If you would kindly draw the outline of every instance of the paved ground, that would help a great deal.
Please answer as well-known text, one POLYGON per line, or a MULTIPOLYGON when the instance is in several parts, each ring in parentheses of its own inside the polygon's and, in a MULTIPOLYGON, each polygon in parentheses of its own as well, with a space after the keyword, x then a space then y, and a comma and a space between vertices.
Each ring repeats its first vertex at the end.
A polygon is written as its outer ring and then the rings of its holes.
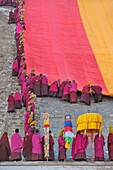
MULTIPOLYGON (((16 111, 16 113, 7 113, 7 98, 10 93, 15 91, 15 90, 18 86, 17 79, 13 77, 11 77, 11 72, 12 62, 15 56, 15 50, 14 32, 15 26, 13 25, 9 25, 7 24, 9 7, 0 7, 0 61, 0 114, 0 134, 1 134, 5 131, 7 131, 9 135, 10 136, 14 130, 14 129, 18 127, 19 128, 22 135, 23 137, 23 117, 25 112, 24 107, 21 111, 16 111)), ((108 131, 109 124, 113 124, 113 98, 105 97, 103 98, 103 102, 96 104, 92 102, 92 106, 87 106, 83 104, 81 104, 79 99, 80 94, 78 94, 78 103, 76 104, 72 104, 65 102, 63 102, 56 98, 49 98, 51 97, 43 98, 37 98, 35 102, 36 106, 35 117, 37 121, 37 126, 40 130, 40 131, 43 136, 43 114, 46 110, 50 115, 50 120, 51 128, 55 142, 55 156, 57 160, 57 152, 58 148, 57 141, 59 131, 64 125, 64 115, 67 114, 71 114, 73 119, 72 120, 74 133, 76 130, 76 122, 75 117, 79 116, 81 114, 86 113, 89 108, 91 112, 94 112, 102 114, 103 118, 103 133, 105 137, 106 141, 106 145, 107 143, 107 139, 108 131)), ((108 157, 107 145, 105 147, 105 155, 107 161, 108 157)), ((87 157, 89 158, 91 157, 90 153, 90 149, 88 146, 87 153, 87 157)), ((72 158, 71 157, 71 153, 70 150, 67 154, 68 159, 72 158)))

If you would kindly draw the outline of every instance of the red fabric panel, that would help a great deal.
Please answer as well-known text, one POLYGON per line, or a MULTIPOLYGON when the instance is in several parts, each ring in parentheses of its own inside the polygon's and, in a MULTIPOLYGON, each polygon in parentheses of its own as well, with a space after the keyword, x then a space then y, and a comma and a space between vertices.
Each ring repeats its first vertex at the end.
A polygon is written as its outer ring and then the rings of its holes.
POLYGON ((71 79, 69 80, 75 79, 78 85, 79 90, 90 81, 94 84, 98 84, 102 86, 104 92, 108 92, 106 88, 92 50, 87 38, 81 19, 78 7, 77 0, 25 0, 25 9, 26 7, 25 18, 26 27, 25 36, 25 51, 26 55, 25 55, 27 62, 27 75, 32 70, 30 69, 35 68, 37 74, 46 73, 50 83, 52 80, 62 79, 60 80, 71 79))

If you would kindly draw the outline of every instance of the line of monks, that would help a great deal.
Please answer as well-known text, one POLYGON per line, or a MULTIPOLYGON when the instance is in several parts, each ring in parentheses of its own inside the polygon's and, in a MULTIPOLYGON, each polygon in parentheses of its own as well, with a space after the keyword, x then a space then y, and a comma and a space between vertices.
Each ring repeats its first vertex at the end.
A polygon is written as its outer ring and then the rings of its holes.
POLYGON ((0 0, 0 6, 10 6, 17 7, 17 2, 16 1, 18 0, 0 0))
MULTIPOLYGON (((19 133, 19 129, 15 129, 15 133, 11 136, 10 143, 9 145, 9 142, 8 135, 5 131, 0 140, 0 161, 19 161, 23 159, 23 160, 28 161, 42 161, 46 160, 44 153, 44 135, 42 138, 41 136, 38 129, 32 128, 31 132, 26 134, 23 140, 22 139, 21 135, 19 133), (22 158, 22 154, 23 156, 25 158, 22 158)), ((88 144, 88 136, 81 133, 82 132, 77 132, 76 136, 73 139, 71 154, 74 161, 87 161, 86 152, 86 151, 88 144)), ((99 136, 99 134, 97 134, 94 139, 94 160, 97 161, 103 161, 105 160, 104 155, 104 147, 105 143, 103 135, 99 136)), ((58 160, 61 161, 66 161, 67 159, 66 155, 65 142, 65 138, 63 137, 64 129, 61 129, 59 134, 58 141, 58 160)), ((108 144, 108 152, 109 160, 113 162, 113 132, 112 125, 111 127, 110 125, 107 146, 108 144)), ((53 161, 55 160, 54 151, 54 140, 51 134, 51 131, 49 131, 49 161, 53 161)))
MULTIPOLYGON (((25 28, 24 17, 24 11, 23 7, 24 1, 20 0, 17 4, 18 5, 14 12, 16 25, 16 31, 15 35, 17 52, 16 57, 13 63, 12 70, 12 76, 18 76, 18 82, 20 86, 21 84, 21 88, 22 96, 19 92, 17 88, 16 93, 9 95, 8 100, 8 112, 16 111, 14 109, 21 109, 23 104, 26 108, 26 113, 24 119, 24 128, 25 136, 23 142, 21 136, 19 133, 19 129, 15 129, 15 133, 11 137, 11 148, 9 142, 8 135, 5 131, 0 140, 0 161, 8 161, 9 159, 13 161, 22 159, 21 151, 26 161, 27 160, 45 160, 44 155, 44 150, 43 148, 44 144, 44 137, 41 137, 38 130, 34 128, 34 112, 35 106, 34 101, 35 95, 44 97, 45 96, 58 97, 65 101, 69 101, 71 103, 77 103, 77 84, 74 80, 70 81, 68 80, 61 82, 58 80, 51 83, 48 89, 48 80, 45 74, 35 75, 35 71, 33 68, 28 76, 26 74, 26 62, 24 56, 24 32, 25 28)), ((86 150, 88 143, 88 139, 87 135, 84 135, 79 132, 77 132, 76 136, 73 140, 72 147, 72 160, 87 160, 86 155, 86 150)), ((84 85, 82 92, 80 101, 85 103, 89 105, 91 104, 91 93, 94 93, 94 99, 96 103, 102 101, 102 89, 99 85, 91 86, 90 81, 85 87, 84 85)), ((104 148, 103 150, 105 144, 103 135, 99 136, 97 133, 94 140, 94 145, 95 161, 104 160, 104 148)), ((61 130, 59 135, 58 142, 58 148, 59 146, 58 155, 58 161, 62 161, 66 160, 65 140, 63 137, 63 130, 61 130)), ((113 161, 113 132, 111 131, 108 137, 108 147, 109 159, 113 161)), ((50 130, 49 151, 49 160, 54 160, 54 141, 50 130)))

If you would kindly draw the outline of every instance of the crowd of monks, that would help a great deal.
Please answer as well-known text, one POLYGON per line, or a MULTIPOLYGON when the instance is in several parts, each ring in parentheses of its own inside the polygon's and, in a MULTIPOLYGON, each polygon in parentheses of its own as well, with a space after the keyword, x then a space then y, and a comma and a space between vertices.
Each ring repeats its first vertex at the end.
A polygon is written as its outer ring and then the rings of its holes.
MULTIPOLYGON (((44 137, 41 137, 39 130, 35 128, 35 124, 36 124, 34 112, 35 110, 35 97, 47 97, 47 96, 60 98, 63 101, 67 101, 71 103, 77 103, 77 82, 74 80, 65 80, 62 82, 59 80, 55 80, 48 85, 48 79, 46 74, 35 75, 35 69, 32 69, 30 74, 26 76, 26 60, 24 57, 24 30, 26 29, 24 21, 24 15, 25 9, 23 9, 24 0, 20 0, 16 2, 17 8, 13 11, 9 11, 9 19, 8 23, 11 24, 16 23, 15 37, 17 53, 12 66, 12 76, 18 76, 18 83, 21 87, 21 93, 17 88, 15 94, 11 93, 8 97, 8 112, 15 112, 16 109, 20 109, 24 106, 26 108, 26 112, 24 116, 24 128, 25 136, 23 140, 19 133, 19 129, 15 129, 15 133, 11 137, 10 141, 9 143, 8 135, 5 131, 0 140, 0 161, 9 161, 7 160, 16 161, 22 159, 22 154, 26 161, 35 160, 45 160, 44 151, 44 137)), ((88 144, 88 136, 81 133, 82 132, 77 132, 76 136, 73 138, 72 149, 72 160, 82 160, 87 161, 86 153, 86 149, 88 144)), ((88 84, 84 86, 81 94, 80 101, 86 103, 84 104, 91 105, 91 97, 93 93, 95 103, 102 102, 102 88, 98 85, 91 86, 89 81, 88 84)), ((94 145, 95 161, 104 160, 104 146, 105 144, 103 135, 99 136, 99 134, 97 134, 94 139, 94 145)), ((66 159, 65 139, 63 135, 65 130, 61 130, 58 139, 58 161, 65 161, 66 159)), ((49 160, 55 160, 54 153, 54 140, 52 136, 50 130, 49 135, 49 160)), ((108 137, 108 147, 109 159, 113 161, 113 134, 111 130, 108 137)))
POLYGON ((7 6, 10 6, 17 7, 17 0, 0 0, 0 6, 5 6, 3 5, 7 6))
MULTIPOLYGON (((18 161, 22 160, 29 161, 45 161, 46 159, 44 152, 44 135, 42 138, 39 132, 39 130, 34 127, 33 127, 31 131, 32 132, 26 133, 26 134, 23 140, 22 141, 22 137, 19 133, 19 129, 15 129, 15 133, 11 135, 10 141, 9 143, 8 133, 4 132, 0 140, 0 161, 18 161)), ((88 136, 83 134, 79 131, 78 131, 76 135, 73 139, 71 152, 72 158, 72 160, 77 161, 87 161, 86 151, 88 144, 88 136)), ((105 144, 104 137, 101 133, 101 135, 97 134, 94 138, 93 143, 94 141, 94 161, 103 161, 105 160, 104 155, 104 148, 105 144)), ((65 144, 66 144, 64 136, 64 129, 61 129, 59 134, 58 141, 58 155, 57 159, 60 161, 67 161, 65 144)), ((112 125, 111 127, 110 125, 107 146, 108 144, 108 152, 109 160, 113 162, 113 132, 112 125)), ((54 151, 54 140, 51 134, 51 131, 49 131, 49 161, 53 161, 55 160, 54 151)))

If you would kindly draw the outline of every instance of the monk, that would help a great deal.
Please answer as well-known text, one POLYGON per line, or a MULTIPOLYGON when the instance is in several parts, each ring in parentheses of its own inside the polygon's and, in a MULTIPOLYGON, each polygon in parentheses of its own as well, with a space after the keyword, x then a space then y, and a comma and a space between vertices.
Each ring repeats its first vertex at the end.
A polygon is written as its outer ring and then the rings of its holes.
POLYGON ((88 143, 88 137, 85 135, 84 135, 80 133, 82 132, 78 131, 75 138, 73 139, 72 148, 72 159, 76 161, 86 161, 87 160, 86 157, 86 150, 88 143))
POLYGON ((42 84, 41 80, 42 74, 35 76, 34 83, 33 92, 37 95, 35 96, 40 97, 42 95, 41 92, 41 88, 42 84))
POLYGON ((63 137, 64 129, 60 130, 58 141, 59 148, 58 151, 58 159, 59 161, 63 161, 66 160, 66 152, 65 145, 65 141, 63 137))
POLYGON ((58 81, 54 81, 51 85, 49 89, 49 96, 52 97, 56 97, 58 92, 58 81))
POLYGON ((70 101, 70 93, 71 81, 68 81, 65 86, 64 89, 63 95, 61 100, 66 101, 70 101))
POLYGON ((0 6, 2 6, 6 4, 7 0, 0 0, 0 6))
POLYGON ((9 17, 8 24, 14 24, 15 22, 14 12, 13 12, 11 8, 11 11, 9 13, 9 17))
POLYGON ((96 86, 91 86, 92 92, 94 95, 94 99, 95 103, 101 102, 102 100, 102 88, 98 85, 94 85, 96 86))
POLYGON ((35 73, 34 75, 31 71, 31 74, 29 76, 28 83, 30 91, 33 92, 34 83, 35 77, 35 73))
POLYGON ((27 84, 26 88, 24 87, 22 87, 22 99, 24 106, 25 108, 26 106, 26 102, 28 94, 30 90, 29 91, 29 86, 27 84))
POLYGON ((77 101, 77 84, 74 79, 70 84, 70 103, 76 103, 77 101))
POLYGON ((17 0, 12 0, 12 5, 15 9, 17 6, 17 0))
POLYGON ((19 66, 18 67, 18 62, 17 58, 13 61, 12 70, 12 76, 18 76, 19 66))
POLYGON ((21 94, 20 94, 18 89, 16 89, 16 91, 14 95, 15 105, 16 110, 17 109, 21 109, 22 107, 22 99, 21 94))
POLYGON ((32 130, 36 130, 35 125, 36 125, 36 121, 33 120, 30 124, 27 132, 30 134, 32 131, 32 130))
POLYGON ((15 101, 13 95, 13 93, 11 93, 8 97, 8 111, 6 112, 15 112, 15 101))
POLYGON ((7 132, 4 132, 0 140, 0 161, 9 161, 10 152, 10 148, 8 136, 7 132))
POLYGON ((64 90, 65 84, 66 86, 67 81, 63 81, 60 85, 59 87, 58 96, 60 98, 62 98, 64 90))
POLYGON ((32 137, 32 160, 34 161, 38 160, 39 161, 43 160, 42 146, 42 139, 40 133, 39 135, 39 131, 37 128, 36 130, 32 137))
POLYGON ((21 154, 21 150, 23 146, 22 138, 20 134, 19 133, 19 129, 15 129, 15 133, 11 136, 11 161, 20 161, 22 159, 21 154))
POLYGON ((23 145, 23 155, 25 159, 25 161, 31 161, 32 159, 32 137, 34 133, 34 129, 32 129, 32 131, 29 135, 27 132, 24 138, 23 145))
POLYGON ((113 129, 111 124, 109 127, 109 132, 107 144, 108 146, 108 150, 109 160, 112 161, 113 161, 113 129))
POLYGON ((90 96, 90 88, 91 82, 88 82, 88 85, 84 86, 82 92, 80 102, 83 102, 88 105, 91 105, 90 96))
POLYGON ((29 126, 28 120, 30 116, 30 112, 27 110, 24 116, 24 133, 26 134, 28 132, 29 126))
POLYGON ((48 80, 45 73, 44 75, 43 73, 42 79, 41 77, 42 85, 42 96, 45 97, 43 96, 48 96, 48 80))
POLYGON ((101 136, 99 136, 99 133, 95 136, 94 141, 94 151, 95 157, 95 161, 104 161, 104 148, 105 144, 104 137, 101 133, 101 136))

